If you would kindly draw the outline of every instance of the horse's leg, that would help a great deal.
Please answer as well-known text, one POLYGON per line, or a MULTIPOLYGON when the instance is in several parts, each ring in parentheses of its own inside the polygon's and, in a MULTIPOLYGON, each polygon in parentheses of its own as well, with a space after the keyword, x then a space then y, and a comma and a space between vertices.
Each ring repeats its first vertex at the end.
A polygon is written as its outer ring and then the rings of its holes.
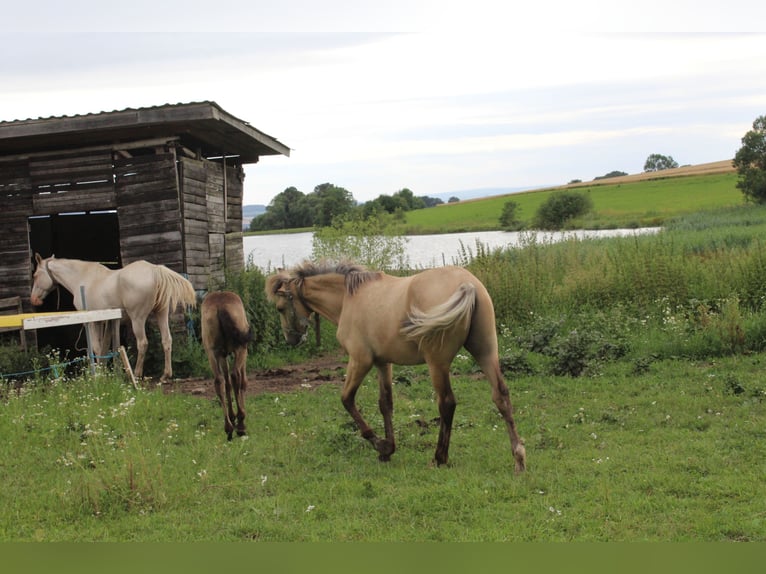
MULTIPOLYGON (((233 374, 230 370, 227 356, 220 357, 219 363, 222 373, 222 377, 225 387, 227 417, 232 427, 236 417, 233 406, 234 397, 233 396, 233 374)), ((231 439, 231 431, 226 431, 229 432, 229 436, 231 439)))
MULTIPOLYGON (((100 364, 101 361, 98 357, 102 356, 102 351, 105 347, 103 343, 103 335, 101 330, 98 326, 102 325, 98 322, 91 322, 86 325, 91 345, 91 350, 96 361, 100 364)), ((92 358, 88 357, 89 365, 92 358)))
MULTIPOLYGON (((224 395, 224 384, 228 386, 227 382, 227 378, 219 363, 219 357, 217 357, 215 353, 212 349, 207 351, 210 366, 213 373, 215 391, 222 409, 224 418, 224 425, 228 440, 231 440, 234 427, 232 420, 229 414, 230 408, 227 408, 227 404, 224 395)), ((227 360, 223 356, 220 360, 225 365, 227 360)))
POLYGON ((395 439, 392 419, 393 409, 392 384, 392 367, 390 363, 386 363, 378 366, 379 394, 379 408, 384 420, 385 440, 379 440, 375 447, 379 453, 379 460, 384 461, 389 461, 391 456, 395 450, 395 439))
POLYGON ((246 416, 245 405, 245 392, 247 387, 246 370, 247 347, 236 349, 234 355, 233 364, 233 368, 231 372, 231 378, 235 397, 237 405, 237 413, 236 417, 237 423, 236 427, 238 436, 242 436, 247 435, 245 421, 246 416))
POLYGON ((513 414, 513 409, 507 385, 504 381, 497 356, 480 356, 474 355, 482 370, 490 381, 492 392, 492 399, 506 423, 515 462, 515 470, 522 473, 526 468, 526 453, 523 441, 518 434, 513 414))
POLYGON ((449 374, 449 364, 443 365, 441 364, 429 363, 429 370, 431 377, 433 387, 437 397, 437 403, 440 416, 440 429, 435 453, 433 462, 437 465, 447 464, 448 460, 448 454, 454 413, 456 408, 456 401, 451 386, 449 374))
POLYGON ((169 308, 165 307, 156 311, 156 317, 161 336, 162 346, 164 354, 164 367, 163 374, 159 380, 162 381, 172 378, 172 338, 169 327, 169 308))
POLYGON ((105 356, 111 345, 112 332, 111 325, 107 322, 95 322, 97 323, 92 323, 96 332, 96 336, 94 340, 98 341, 100 346, 97 351, 94 344, 94 353, 97 357, 97 361, 100 363, 102 361, 101 357, 105 356))
MULTIPOLYGON (((363 437, 369 441, 379 453, 386 452, 390 447, 388 441, 382 441, 375 433, 360 414, 355 402, 355 397, 358 389, 364 378, 371 368, 373 364, 369 361, 360 361, 351 357, 347 366, 346 380, 342 390, 341 399, 344 406, 347 411, 356 423, 363 437)), ((388 460, 387 458, 379 457, 382 460, 388 460)))
POLYGON ((148 346, 148 340, 145 331, 146 316, 142 318, 132 318, 131 321, 132 329, 136 340, 137 354, 136 364, 134 372, 136 378, 140 379, 143 375, 143 367, 146 353, 148 346))

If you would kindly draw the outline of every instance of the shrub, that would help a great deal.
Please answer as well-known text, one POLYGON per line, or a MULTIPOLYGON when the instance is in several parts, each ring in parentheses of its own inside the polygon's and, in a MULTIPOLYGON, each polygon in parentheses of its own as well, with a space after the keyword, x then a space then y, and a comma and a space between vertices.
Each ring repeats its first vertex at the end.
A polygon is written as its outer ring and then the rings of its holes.
POLYGON ((534 224, 536 228, 547 230, 555 230, 562 229, 568 220, 584 215, 592 209, 593 205, 590 196, 584 194, 567 191, 563 191, 552 194, 539 208, 534 219, 534 224))
POLYGON ((515 230, 521 228, 521 223, 518 217, 519 205, 516 201, 512 201, 505 202, 499 219, 499 223, 502 228, 508 230, 515 230))
POLYGON ((362 220, 336 219, 331 226, 318 229, 314 232, 312 256, 315 259, 327 259, 336 260, 349 259, 373 269, 387 270, 402 269, 408 267, 405 249, 406 238, 396 234, 390 223, 390 219, 382 215, 374 215, 362 220))

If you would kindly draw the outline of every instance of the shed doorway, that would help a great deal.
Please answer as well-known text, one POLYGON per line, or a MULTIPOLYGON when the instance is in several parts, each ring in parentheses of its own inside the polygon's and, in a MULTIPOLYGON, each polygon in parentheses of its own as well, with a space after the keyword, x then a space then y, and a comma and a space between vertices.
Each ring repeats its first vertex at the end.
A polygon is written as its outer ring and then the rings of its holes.
MULTIPOLYGON (((91 212, 64 213, 44 216, 35 216, 28 218, 29 242, 32 258, 36 252, 44 258, 54 255, 60 258, 65 258, 97 261, 112 269, 121 267, 119 232, 118 219, 116 211, 95 211, 91 212)), ((37 346, 41 349, 47 346, 70 351, 70 357, 80 355, 86 344, 85 335, 81 324, 61 327, 37 330, 37 346)), ((49 293, 41 306, 33 309, 37 312, 74 310, 73 297, 65 288, 61 287, 49 293)), ((34 260, 31 265, 34 270, 34 260)))

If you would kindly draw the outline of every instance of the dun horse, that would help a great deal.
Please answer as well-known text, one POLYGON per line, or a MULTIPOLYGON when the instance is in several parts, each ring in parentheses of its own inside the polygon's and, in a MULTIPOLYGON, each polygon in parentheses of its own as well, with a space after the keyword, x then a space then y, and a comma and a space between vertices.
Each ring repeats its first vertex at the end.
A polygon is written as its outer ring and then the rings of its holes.
MULTIPOLYGON (((164 355, 164 369, 161 381, 172 377, 171 349, 172 339, 169 328, 169 313, 179 304, 196 306, 196 295, 191 283, 179 274, 161 265, 157 265, 141 260, 133 262, 118 270, 112 270, 96 262, 51 257, 44 259, 35 253, 37 267, 32 280, 31 303, 35 306, 41 305, 43 300, 57 285, 61 285, 73 295, 74 305, 77 310, 122 309, 130 319, 137 346, 138 353, 134 372, 137 377, 143 376, 143 366, 148 343, 144 325, 149 315, 154 313, 160 330, 164 355), (82 286, 84 294, 84 301, 80 290, 82 286)), ((99 355, 108 341, 98 335, 96 323, 89 324, 94 352, 99 355)))
POLYGON ((449 368, 461 346, 472 354, 491 383, 493 401, 505 420, 517 471, 525 471, 526 461, 525 449, 516 429, 509 393, 500 370, 494 310, 490 297, 482 283, 468 271, 455 266, 427 270, 406 278, 395 277, 348 263, 319 265, 308 262, 288 272, 281 272, 267 278, 266 293, 280 313, 284 335, 289 344, 296 345, 304 338, 311 314, 315 312, 337 325, 337 338, 349 357, 346 378, 342 391, 342 403, 358 426, 362 435, 377 449, 380 461, 388 461, 396 449, 392 417, 392 363, 403 365, 427 363, 436 395, 440 417, 440 428, 434 461, 438 465, 447 464, 451 430, 456 403, 450 384, 449 368), (379 406, 384 420, 385 438, 379 438, 361 415, 355 403, 355 395, 365 376, 373 366, 378 370, 379 406))
POLYGON ((201 326, 202 340, 214 377, 215 389, 223 410, 225 431, 231 441, 235 425, 238 436, 246 435, 245 418, 246 364, 248 353, 248 344, 252 336, 242 301, 237 294, 228 291, 210 292, 201 303, 201 326), (232 392, 237 404, 236 416, 233 408, 232 392), (233 362, 230 369, 228 361, 229 355, 233 355, 233 362))

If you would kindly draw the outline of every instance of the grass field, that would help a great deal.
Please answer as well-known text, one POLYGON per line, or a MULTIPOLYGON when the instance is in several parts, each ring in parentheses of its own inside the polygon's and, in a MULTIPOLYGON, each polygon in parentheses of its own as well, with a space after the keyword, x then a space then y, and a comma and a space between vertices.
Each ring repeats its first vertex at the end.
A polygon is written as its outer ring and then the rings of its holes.
MULTIPOLYGON (((592 228, 644 227, 661 225, 669 218, 702 210, 711 210, 744 204, 743 194, 736 188, 737 174, 729 170, 696 176, 694 171, 681 171, 683 175, 650 179, 639 176, 627 176, 614 183, 609 180, 566 186, 570 190, 588 194, 594 203, 593 212, 582 219, 573 221, 571 227, 592 228)), ((511 201, 518 203, 518 217, 523 224, 528 225, 543 202, 562 188, 526 192, 442 205, 435 208, 407 212, 405 225, 407 233, 438 233, 497 229, 499 217, 505 203, 511 201)))
MULTIPOLYGON (((528 472, 515 475, 506 432, 471 357, 459 355, 452 368, 457 404, 448 467, 430 467, 438 431, 437 410, 425 367, 395 368, 394 398, 397 451, 386 465, 360 436, 339 401, 340 376, 333 383, 281 393, 264 393, 249 399, 248 437, 226 442, 217 402, 193 395, 135 388, 109 373, 51 380, 39 376, 15 390, 10 382, 0 389, 0 541, 205 541, 392 541, 401 542, 510 541, 515 542, 766 541, 766 274, 765 207, 732 207, 740 198, 728 188, 730 176, 712 174, 695 183, 695 177, 593 188, 595 206, 630 217, 641 196, 660 214, 664 208, 673 219, 660 235, 542 244, 532 241, 522 249, 479 254, 466 263, 490 289, 498 316, 501 354, 521 435, 527 440, 528 472)), ((249 308, 263 314, 263 276, 243 274, 236 284, 249 308)), ((381 428, 375 377, 370 375, 357 396, 361 410, 377 430, 381 428)), ((251 358, 256 364, 272 366, 275 349, 264 344, 251 358)), ((300 350, 292 350, 287 361, 300 362, 300 350)))
MULTIPOLYGON (((487 383, 466 372, 456 377, 457 408, 449 467, 430 468, 437 431, 435 407, 429 385, 423 380, 395 386, 395 423, 399 450, 388 464, 379 463, 373 450, 359 437, 340 403, 336 384, 287 394, 263 394, 250 401, 250 437, 227 443, 219 423, 219 408, 213 402, 188 395, 166 396, 105 377, 44 384, 7 399, 0 414, 0 457, 5 484, 0 491, 0 540, 9 541, 679 541, 766 541, 766 406, 762 381, 764 355, 714 361, 655 363, 649 373, 635 376, 625 364, 611 366, 592 379, 528 376, 509 381, 517 419, 527 444, 529 472, 514 475, 506 432, 490 400, 487 383)), ((375 385, 367 383, 360 392, 360 403, 378 425, 375 385)))

